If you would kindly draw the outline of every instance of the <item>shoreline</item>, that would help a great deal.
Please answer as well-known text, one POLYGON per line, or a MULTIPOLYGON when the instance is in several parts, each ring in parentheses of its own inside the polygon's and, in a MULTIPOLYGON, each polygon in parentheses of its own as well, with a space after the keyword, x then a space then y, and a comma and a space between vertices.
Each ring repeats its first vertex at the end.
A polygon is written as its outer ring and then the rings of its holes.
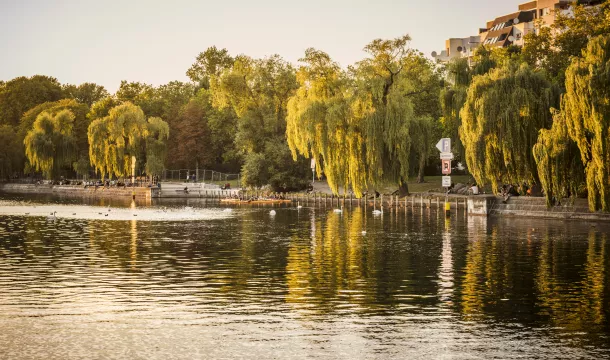
MULTIPOLYGON (((563 205, 547 208, 545 199, 540 197, 512 197, 506 202, 494 195, 477 195, 471 196, 451 194, 448 197, 451 212, 463 211, 470 216, 488 216, 526 218, 538 218, 589 221, 610 222, 610 213, 589 212, 586 199, 577 199, 572 202, 567 202, 563 205)), ((8 184, 0 184, 0 192, 18 194, 48 194, 65 195, 73 197, 110 198, 124 198, 134 196, 138 199, 202 198, 219 200, 235 194, 240 190, 223 190, 206 188, 198 184, 162 184, 162 189, 154 188, 98 188, 64 185, 8 184), (184 193, 183 188, 189 186, 189 193, 184 193)), ((423 210, 432 208, 439 209, 444 207, 445 195, 436 193, 420 193, 401 198, 393 195, 382 195, 376 199, 357 199, 352 196, 335 196, 323 193, 286 193, 285 198, 292 201, 292 205, 318 206, 322 207, 361 206, 376 208, 382 207, 392 209, 418 208, 423 210)), ((246 194, 255 195, 262 193, 255 191, 246 191, 246 194)))

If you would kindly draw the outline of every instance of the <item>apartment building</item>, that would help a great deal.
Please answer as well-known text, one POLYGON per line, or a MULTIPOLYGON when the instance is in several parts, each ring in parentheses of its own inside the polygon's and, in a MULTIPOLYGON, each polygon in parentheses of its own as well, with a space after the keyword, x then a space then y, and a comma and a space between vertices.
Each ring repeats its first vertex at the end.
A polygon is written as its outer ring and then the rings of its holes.
MULTIPOLYGON (((446 62, 457 57, 472 57, 476 48, 482 45, 489 47, 506 47, 510 45, 523 46, 525 35, 536 31, 537 26, 551 26, 555 21, 557 14, 561 12, 570 14, 573 0, 534 0, 519 5, 516 12, 498 17, 487 22, 485 27, 479 29, 479 34, 465 38, 452 38, 446 41, 445 48, 439 53, 433 52, 432 57, 441 62, 446 62)), ((579 0, 581 4, 593 5, 600 2, 599 0, 579 0)))

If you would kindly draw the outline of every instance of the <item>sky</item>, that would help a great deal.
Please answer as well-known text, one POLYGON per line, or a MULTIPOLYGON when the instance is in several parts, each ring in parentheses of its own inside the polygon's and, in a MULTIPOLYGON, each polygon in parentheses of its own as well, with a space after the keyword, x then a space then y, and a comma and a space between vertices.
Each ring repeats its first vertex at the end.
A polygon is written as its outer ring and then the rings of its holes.
POLYGON ((41 0, 0 0, 0 80, 6 81, 19 76, 46 75, 55 77, 62 83, 78 84, 90 81, 105 86, 111 93, 117 90, 121 80, 140 81, 157 86, 174 80, 189 81, 185 74, 199 53, 211 46, 228 49, 232 55, 243 54, 256 58, 277 54, 296 65, 306 49, 312 47, 323 50, 344 67, 362 59, 365 55, 362 48, 376 38, 391 39, 407 34, 413 38, 411 46, 429 56, 434 51, 442 51, 446 38, 476 35, 487 20, 516 11, 518 4, 526 0, 422 0, 386 0, 366 1, 312 0, 302 1, 280 0, 121 0, 79 0, 63 1, 41 0))

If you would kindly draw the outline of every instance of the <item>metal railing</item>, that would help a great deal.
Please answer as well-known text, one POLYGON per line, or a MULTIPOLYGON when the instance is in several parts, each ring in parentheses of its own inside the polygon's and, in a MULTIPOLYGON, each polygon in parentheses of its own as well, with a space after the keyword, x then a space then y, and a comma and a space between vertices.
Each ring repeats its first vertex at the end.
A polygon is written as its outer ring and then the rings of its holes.
POLYGON ((214 170, 200 169, 166 169, 160 179, 165 182, 192 182, 215 183, 222 185, 229 183, 233 187, 241 187, 241 179, 240 174, 234 174, 219 172, 214 170))

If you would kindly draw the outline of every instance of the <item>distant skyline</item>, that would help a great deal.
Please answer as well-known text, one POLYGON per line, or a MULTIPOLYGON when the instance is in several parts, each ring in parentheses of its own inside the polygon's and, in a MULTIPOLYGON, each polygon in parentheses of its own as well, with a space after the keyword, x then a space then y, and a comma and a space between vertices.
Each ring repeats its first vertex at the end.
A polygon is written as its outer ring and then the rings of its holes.
POLYGON ((262 1, 235 0, 231 1, 142 1, 96 1, 86 0, 60 1, 26 0, 18 2, 2 0, 0 4, 0 80, 7 81, 18 76, 46 75, 55 77, 62 83, 95 82, 114 94, 121 80, 145 82, 157 86, 173 80, 189 81, 185 74, 199 53, 211 46, 226 48, 232 55, 245 54, 255 58, 278 54, 296 66, 307 48, 312 47, 325 51, 344 67, 364 58, 363 47, 375 38, 394 38, 408 33, 413 39, 411 47, 419 50, 429 57, 432 51, 441 52, 447 38, 475 35, 486 22, 497 16, 514 12, 522 1, 446 1, 436 0, 418 1, 406 0, 401 3, 389 0, 367 1, 354 1, 315 0, 300 2, 274 0, 262 1))

